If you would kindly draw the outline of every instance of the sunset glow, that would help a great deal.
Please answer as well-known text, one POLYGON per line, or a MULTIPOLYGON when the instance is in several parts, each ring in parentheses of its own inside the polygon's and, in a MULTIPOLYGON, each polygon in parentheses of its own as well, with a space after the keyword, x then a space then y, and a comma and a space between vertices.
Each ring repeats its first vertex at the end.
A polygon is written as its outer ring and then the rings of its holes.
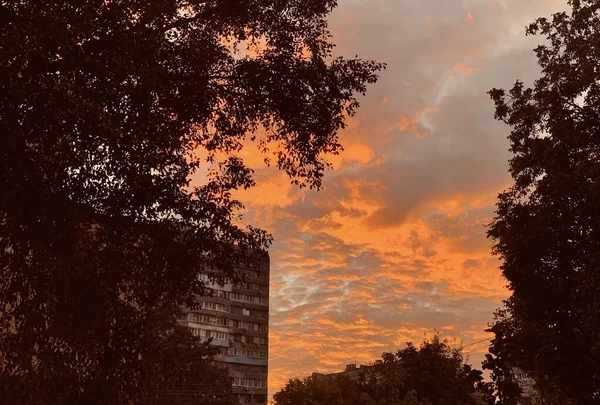
POLYGON ((524 27, 533 19, 565 8, 565 2, 541 0, 405 1, 388 0, 372 1, 343 0, 329 19, 337 53, 384 61, 389 65, 376 86, 371 87, 356 117, 349 118, 347 129, 339 134, 346 151, 330 159, 335 169, 327 173, 323 191, 298 190, 278 170, 262 166, 260 155, 249 153, 243 158, 256 168, 257 187, 239 195, 246 207, 244 222, 267 229, 276 239, 271 251, 271 296, 269 370, 269 390, 271 394, 281 388, 288 378, 308 376, 314 371, 327 372, 340 371, 348 363, 368 363, 411 340, 417 342, 439 330, 440 336, 462 342, 471 362, 478 367, 486 349, 484 329, 507 292, 486 237, 486 225, 493 216, 497 193, 509 185, 507 128, 494 121, 493 105, 486 93, 491 87, 509 87, 518 77, 529 83, 538 71, 532 50, 541 39, 524 36, 524 27))

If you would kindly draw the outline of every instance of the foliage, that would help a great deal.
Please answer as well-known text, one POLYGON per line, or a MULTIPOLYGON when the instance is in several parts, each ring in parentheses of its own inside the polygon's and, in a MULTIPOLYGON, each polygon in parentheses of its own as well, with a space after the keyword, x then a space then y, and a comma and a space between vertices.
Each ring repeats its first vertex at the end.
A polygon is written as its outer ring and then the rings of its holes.
POLYGON ((284 388, 273 396, 277 405, 324 405, 328 404, 347 405, 480 405, 493 404, 489 383, 484 383, 481 371, 473 369, 465 363, 460 349, 454 349, 436 336, 430 340, 423 342, 419 348, 409 342, 406 348, 399 350, 395 353, 384 353, 381 360, 376 361, 372 367, 360 369, 357 377, 351 379, 347 373, 335 376, 314 375, 303 380, 290 380, 284 388))
MULTIPOLYGON (((0 396, 6 405, 17 404, 106 404, 107 397, 116 403, 133 403, 143 405, 181 404, 194 405, 236 405, 238 400, 231 392, 231 381, 227 370, 212 361, 215 348, 191 335, 188 330, 176 324, 166 311, 162 316, 151 319, 153 325, 147 325, 143 339, 148 339, 142 350, 138 351, 135 365, 127 364, 121 365, 115 340, 106 341, 101 349, 100 361, 88 353, 86 358, 64 346, 59 356, 40 359, 38 366, 41 372, 25 374, 17 372, 12 368, 5 369, 0 384, 0 396), (128 392, 135 388, 135 397, 128 392), (73 364, 77 368, 69 368, 73 364)), ((131 340, 124 333, 128 332, 126 327, 115 329, 115 339, 123 339, 124 343, 131 342, 130 349, 135 350, 136 342, 131 340)))
POLYGON ((522 389, 515 375, 514 365, 510 360, 505 358, 505 354, 513 350, 514 341, 510 338, 515 335, 512 329, 513 324, 507 319, 505 310, 499 310, 496 314, 496 323, 486 331, 494 333, 494 337, 483 364, 483 369, 491 370, 491 376, 498 405, 517 405, 522 395, 522 389))
POLYGON ((144 1, 130 0, 21 1, 0 1, 0 126, 0 353, 4 355, 0 383, 5 391, 16 385, 28 393, 22 403, 68 404, 89 403, 117 404, 135 401, 151 376, 144 367, 165 358, 157 344, 170 331, 177 305, 207 292, 197 273, 209 272, 211 281, 241 280, 233 268, 238 263, 252 265, 265 257, 246 253, 265 250, 271 240, 265 231, 241 226, 237 220, 242 205, 231 193, 254 185, 252 170, 240 157, 243 148, 254 147, 300 186, 320 187, 328 156, 342 151, 336 134, 359 105, 354 94, 363 93, 383 66, 375 62, 333 57, 326 17, 336 5, 335 0, 185 0, 144 1))
MULTIPOLYGON (((408 343, 406 348, 399 350, 395 353, 384 353, 382 362, 375 365, 376 375, 375 379, 387 384, 387 377, 390 373, 386 371, 391 369, 396 373, 391 375, 397 380, 398 371, 404 374, 401 386, 396 385, 401 398, 414 391, 420 401, 427 401, 432 405, 475 404, 474 394, 484 387, 482 372, 473 368, 465 363, 460 349, 451 348, 446 341, 441 341, 438 336, 434 336, 431 340, 423 342, 418 349, 413 343, 408 343), (381 377, 379 377, 379 369, 381 369, 381 377)), ((384 393, 390 388, 385 388, 384 393)))
POLYGON ((302 379, 293 379, 289 380, 285 387, 274 395, 274 400, 277 405, 318 405, 322 404, 339 405, 343 405, 342 394, 340 388, 337 383, 337 381, 317 376, 313 376, 302 379))
POLYGON ((522 369, 535 379, 540 389, 558 391, 563 399, 570 398, 581 404, 598 403, 600 392, 600 212, 600 70, 600 2, 593 0, 570 0, 571 12, 556 13, 551 19, 540 18, 529 26, 527 34, 541 34, 548 40, 535 50, 541 69, 541 77, 529 88, 519 81, 508 91, 493 88, 490 94, 496 105, 496 118, 513 127, 509 139, 513 156, 510 162, 510 171, 515 183, 499 196, 496 215, 489 230, 489 237, 495 241, 494 252, 502 261, 501 269, 513 294, 506 303, 505 313, 492 329, 497 334, 490 359, 500 358, 504 364, 522 369))

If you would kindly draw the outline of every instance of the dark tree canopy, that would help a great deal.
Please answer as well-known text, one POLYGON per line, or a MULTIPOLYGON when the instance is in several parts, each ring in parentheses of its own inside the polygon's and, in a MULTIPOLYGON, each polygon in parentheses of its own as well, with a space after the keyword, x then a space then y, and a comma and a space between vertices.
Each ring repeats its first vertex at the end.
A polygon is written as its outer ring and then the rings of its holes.
POLYGON ((510 91, 494 89, 490 93, 496 105, 496 118, 513 127, 509 139, 513 156, 510 162, 510 172, 514 180, 514 185, 500 195, 496 215, 488 234, 495 241, 494 252, 502 261, 501 269, 513 293, 493 330, 496 334, 489 361, 500 360, 505 367, 518 367, 532 375, 542 390, 558 392, 563 399, 570 398, 581 404, 599 403, 600 397, 600 69, 600 2, 589 0, 570 0, 570 12, 557 13, 550 19, 540 18, 529 26, 526 33, 543 35, 547 41, 535 50, 541 69, 541 76, 531 88, 518 81, 510 91))
POLYGON ((342 391, 339 386, 342 381, 352 384, 350 380, 343 378, 335 379, 321 378, 314 376, 301 379, 293 379, 289 380, 285 387, 274 395, 274 400, 276 405, 318 405, 322 404, 337 405, 345 405, 342 391))
POLYGON ((331 376, 315 375, 303 380, 291 379, 284 388, 274 395, 276 405, 486 405, 494 403, 489 383, 484 383, 482 373, 465 363, 461 350, 451 348, 448 343, 436 337, 425 341, 417 348, 413 343, 408 343, 406 348, 399 350, 395 353, 384 353, 381 360, 376 361, 372 367, 361 369, 358 378, 351 379, 346 375, 331 376))
POLYGON ((320 187, 328 156, 342 151, 336 134, 359 105, 354 95, 365 92, 383 66, 375 62, 333 57, 326 18, 337 3, 331 0, 166 0, 48 1, 0 1, 0 319, 1 387, 22 386, 26 394, 21 403, 67 404, 88 403, 91 397, 104 404, 133 402, 147 379, 147 363, 162 358, 156 344, 170 332, 177 304, 206 291, 197 273, 210 270, 211 281, 239 280, 233 269, 236 259, 253 264, 257 256, 244 253, 265 250, 271 239, 266 232, 236 223, 241 203, 231 195, 234 190, 253 186, 252 169, 239 157, 243 147, 252 141, 268 162, 287 172, 293 182, 301 186, 320 187), (191 176, 209 167, 202 184, 190 184, 191 176))

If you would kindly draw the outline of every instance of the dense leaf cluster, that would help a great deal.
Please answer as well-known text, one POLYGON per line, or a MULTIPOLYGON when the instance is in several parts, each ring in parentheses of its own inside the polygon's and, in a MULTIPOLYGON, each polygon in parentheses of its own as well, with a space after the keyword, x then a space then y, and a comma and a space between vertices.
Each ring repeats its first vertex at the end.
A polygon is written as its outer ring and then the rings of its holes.
POLYGON ((354 95, 364 92, 383 66, 375 62, 333 57, 326 18, 337 2, 316 0, 100 0, 49 1, 43 0, 0 1, 0 282, 0 352, 4 358, 0 372, 0 398, 20 386, 18 403, 71 404, 114 404, 134 401, 149 372, 162 369, 150 365, 163 355, 158 342, 173 330, 176 305, 206 291, 197 274, 210 271, 212 281, 239 280, 233 269, 241 261, 252 265, 257 257, 245 253, 265 250, 271 239, 265 231, 241 227, 236 219, 242 204, 231 195, 236 189, 253 187, 252 169, 245 164, 239 153, 253 141, 268 162, 287 172, 295 184, 319 188, 329 155, 342 150, 336 133, 359 105, 354 95))

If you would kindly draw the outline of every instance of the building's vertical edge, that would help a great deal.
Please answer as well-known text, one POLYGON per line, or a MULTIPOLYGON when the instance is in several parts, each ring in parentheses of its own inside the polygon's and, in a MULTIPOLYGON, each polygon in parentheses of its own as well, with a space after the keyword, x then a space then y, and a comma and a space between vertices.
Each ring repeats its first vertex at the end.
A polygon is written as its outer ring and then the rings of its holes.
POLYGON ((270 331, 270 270, 270 256, 268 252, 266 252, 265 256, 265 266, 267 274, 268 274, 267 279, 268 286, 267 291, 267 319, 266 317, 267 325, 267 365, 266 369, 265 400, 265 405, 267 404, 268 399, 269 379, 268 381, 269 371, 269 363, 270 331))

